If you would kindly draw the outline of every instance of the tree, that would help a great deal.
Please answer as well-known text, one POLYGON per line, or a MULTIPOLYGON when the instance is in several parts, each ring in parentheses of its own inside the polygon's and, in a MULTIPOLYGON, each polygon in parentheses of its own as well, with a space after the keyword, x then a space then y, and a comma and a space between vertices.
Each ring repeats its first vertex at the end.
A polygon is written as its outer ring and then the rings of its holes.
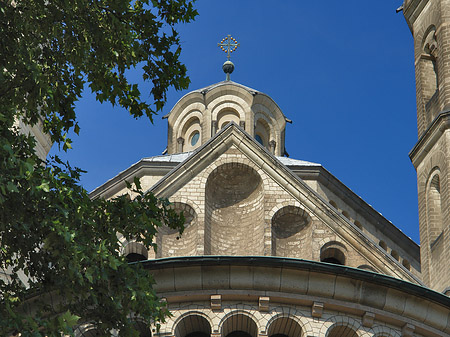
POLYGON ((168 202, 143 192, 137 179, 129 183, 137 197, 132 200, 124 196, 111 200, 90 200, 87 193, 79 184, 80 169, 74 168, 56 158, 44 164, 34 153, 35 141, 32 136, 21 134, 15 124, 19 119, 31 125, 41 123, 54 142, 66 149, 70 148, 69 130, 79 132, 74 106, 87 84, 99 101, 121 106, 127 109, 133 117, 148 116, 149 120, 164 105, 167 88, 185 89, 189 83, 185 67, 179 60, 181 48, 175 24, 192 21, 197 14, 190 0, 133 0, 82 0, 60 1, 34 0, 8 0, 0 3, 0 135, 0 268, 12 272, 8 278, 0 278, 0 335, 7 336, 20 332, 22 336, 59 336, 72 333, 75 325, 87 319, 101 336, 107 336, 113 328, 123 336, 137 336, 136 325, 137 319, 148 325, 164 319, 167 311, 157 298, 153 289, 151 277, 138 263, 128 263, 120 253, 122 248, 117 235, 140 242, 148 248, 154 247, 153 239, 159 226, 164 224, 182 231, 183 219, 172 211, 168 202), (125 71, 138 66, 142 67, 144 79, 153 83, 150 103, 143 100, 137 84, 128 82, 125 71))

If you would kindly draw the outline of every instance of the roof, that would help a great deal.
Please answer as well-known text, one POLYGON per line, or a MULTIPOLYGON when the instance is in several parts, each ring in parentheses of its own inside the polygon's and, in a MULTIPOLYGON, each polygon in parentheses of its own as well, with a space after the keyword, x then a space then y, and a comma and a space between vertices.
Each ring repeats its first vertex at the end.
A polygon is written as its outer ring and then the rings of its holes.
MULTIPOLYGON (((147 162, 161 162, 180 163, 190 157, 195 151, 190 151, 192 152, 187 152, 169 155, 161 155, 144 158, 143 157, 142 161, 147 162)), ((297 159, 288 158, 286 157, 276 156, 277 159, 283 164, 287 166, 323 166, 320 164, 311 162, 297 159)))

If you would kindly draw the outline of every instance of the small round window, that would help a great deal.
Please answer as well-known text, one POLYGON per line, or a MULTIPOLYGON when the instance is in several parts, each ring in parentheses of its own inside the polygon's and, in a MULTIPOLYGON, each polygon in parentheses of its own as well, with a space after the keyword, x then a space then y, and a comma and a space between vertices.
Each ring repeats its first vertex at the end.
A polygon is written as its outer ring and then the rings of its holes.
POLYGON ((199 139, 200 135, 199 131, 196 131, 192 134, 190 144, 191 142, 191 146, 195 146, 197 143, 199 139))
POLYGON ((260 135, 256 134, 258 135, 255 135, 255 137, 256 141, 260 143, 261 145, 265 145, 263 143, 263 141, 260 135))

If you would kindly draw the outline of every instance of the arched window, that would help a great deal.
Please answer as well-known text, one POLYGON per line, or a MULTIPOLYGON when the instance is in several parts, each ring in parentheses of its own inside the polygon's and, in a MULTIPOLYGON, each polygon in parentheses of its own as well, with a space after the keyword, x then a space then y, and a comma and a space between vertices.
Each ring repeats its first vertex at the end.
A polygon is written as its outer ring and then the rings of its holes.
POLYGON ((421 82, 422 96, 425 104, 425 108, 427 111, 427 124, 431 122, 438 112, 438 105, 437 98, 438 84, 437 55, 437 51, 436 28, 432 25, 428 30, 423 42, 423 53, 422 53, 419 65, 419 69, 421 76, 421 82))
POLYGON ((206 318, 197 314, 190 314, 179 321, 176 326, 175 331, 175 337, 209 337, 211 334, 211 326, 206 318))
POLYGON ((261 144, 266 147, 270 146, 269 145, 270 137, 270 127, 266 120, 262 118, 260 118, 256 121, 255 126, 254 132, 255 136, 255 139, 261 144))
POLYGON ((300 326, 296 321, 291 318, 287 317, 281 317, 274 320, 270 325, 268 331, 268 337, 293 337, 302 336, 302 330, 300 326))
POLYGON ((387 245, 382 239, 379 243, 379 246, 385 250, 386 252, 387 250, 387 245))
POLYGON ((340 325, 341 326, 334 326, 327 335, 327 337, 358 337, 356 331, 349 327, 340 325))
POLYGON ((431 175, 427 188, 427 196, 426 194, 427 202, 427 212, 428 228, 429 244, 433 245, 442 232, 443 228, 442 212, 441 205, 441 197, 440 174, 439 169, 436 168, 431 175))
POLYGON ((183 126, 182 131, 180 135, 180 139, 184 139, 182 143, 179 147, 178 152, 186 152, 191 151, 198 147, 201 143, 201 123, 198 117, 194 116, 194 117, 189 118, 183 126))
POLYGON ((264 146, 264 143, 262 138, 261 135, 257 134, 255 136, 256 141, 262 145, 264 146))
POLYGON ((225 320, 222 326, 222 336, 229 337, 257 337, 258 333, 257 330, 257 326, 254 320, 250 317, 244 314, 239 313, 230 316, 225 320))

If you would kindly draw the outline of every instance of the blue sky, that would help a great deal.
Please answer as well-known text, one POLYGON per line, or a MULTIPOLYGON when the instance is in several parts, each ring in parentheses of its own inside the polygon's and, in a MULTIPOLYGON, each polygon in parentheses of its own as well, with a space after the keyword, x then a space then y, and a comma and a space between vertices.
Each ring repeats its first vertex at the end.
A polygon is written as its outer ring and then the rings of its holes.
MULTIPOLYGON (((197 0, 196 5, 199 15, 194 23, 178 26, 183 46, 182 59, 186 65, 192 82, 189 90, 181 92, 171 90, 168 95, 168 102, 162 113, 154 118, 154 125, 145 119, 134 120, 126 111, 97 103, 88 91, 76 106, 81 130, 79 137, 73 136, 73 149, 61 157, 89 172, 82 176, 81 183, 89 192, 142 158, 161 154, 167 144, 167 123, 161 119, 186 92, 225 80, 221 67, 227 56, 217 46, 218 42, 229 33, 242 45, 232 56, 235 67, 232 80, 270 95, 293 123, 286 126, 286 148, 292 158, 318 162, 415 241, 419 242, 416 175, 408 156, 417 139, 413 46, 413 39, 402 13, 396 14, 395 10, 403 1, 347 1, 249 0, 197 0)), ((149 84, 144 84, 140 92, 150 92, 149 84)), ((55 147, 50 153, 59 153, 55 147)))

